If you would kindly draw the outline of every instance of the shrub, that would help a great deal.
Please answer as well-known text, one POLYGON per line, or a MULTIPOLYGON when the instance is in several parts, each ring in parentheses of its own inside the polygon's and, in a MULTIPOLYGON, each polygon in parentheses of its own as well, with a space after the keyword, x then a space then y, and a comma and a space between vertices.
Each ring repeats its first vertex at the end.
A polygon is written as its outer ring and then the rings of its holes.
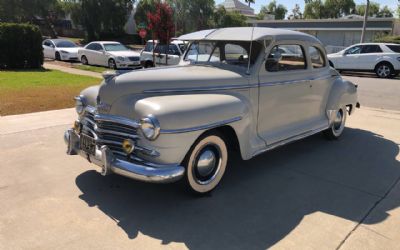
POLYGON ((400 44, 400 36, 383 36, 385 37, 381 37, 374 40, 375 42, 390 43, 395 43, 400 44))
POLYGON ((14 69, 29 68, 40 68, 43 63, 42 35, 38 27, 33 25, 27 24, 5 23, 0 23, 0 68, 14 69))

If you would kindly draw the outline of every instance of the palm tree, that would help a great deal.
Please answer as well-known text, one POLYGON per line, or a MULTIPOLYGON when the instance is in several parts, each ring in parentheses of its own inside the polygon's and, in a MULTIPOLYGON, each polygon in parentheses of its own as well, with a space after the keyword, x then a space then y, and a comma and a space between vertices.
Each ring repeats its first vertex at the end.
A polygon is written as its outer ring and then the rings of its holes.
POLYGON ((255 0, 245 0, 246 4, 247 2, 249 7, 250 7, 250 5, 255 3, 255 0))

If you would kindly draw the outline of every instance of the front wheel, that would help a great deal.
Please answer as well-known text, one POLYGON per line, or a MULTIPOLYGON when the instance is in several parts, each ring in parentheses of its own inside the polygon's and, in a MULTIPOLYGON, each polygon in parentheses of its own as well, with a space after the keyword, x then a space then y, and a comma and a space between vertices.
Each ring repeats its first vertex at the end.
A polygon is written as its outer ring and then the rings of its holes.
POLYGON ((347 109, 345 108, 340 108, 336 113, 334 120, 330 128, 324 131, 325 136, 329 139, 331 140, 335 140, 339 138, 342 134, 345 128, 345 124, 347 116, 347 109))
POLYGON ((211 192, 220 182, 225 172, 228 158, 228 150, 223 136, 218 133, 210 133, 202 136, 198 139, 184 160, 184 165, 186 168, 185 180, 189 188, 197 194, 205 194, 211 192))
POLYGON ((110 69, 117 69, 117 66, 114 59, 110 59, 108 62, 108 65, 110 69))
POLYGON ((61 61, 61 57, 59 52, 56 52, 55 55, 55 60, 60 61, 61 61))

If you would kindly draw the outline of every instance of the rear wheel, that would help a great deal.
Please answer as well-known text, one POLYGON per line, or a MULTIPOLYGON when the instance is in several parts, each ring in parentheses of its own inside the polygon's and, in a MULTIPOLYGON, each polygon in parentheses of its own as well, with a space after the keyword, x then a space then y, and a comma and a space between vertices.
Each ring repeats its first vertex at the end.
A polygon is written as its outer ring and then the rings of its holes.
POLYGON ((186 158, 185 156, 184 164, 186 168, 185 180, 189 188, 194 192, 198 194, 205 194, 211 192, 220 182, 225 172, 228 158, 228 150, 223 136, 215 132, 206 134, 200 137, 192 147, 186 158))
POLYGON ((145 68, 154 67, 154 66, 153 62, 149 61, 146 61, 145 66, 145 68))
POLYGON ((388 78, 393 77, 394 73, 394 71, 393 66, 389 63, 381 63, 376 66, 375 71, 376 75, 380 78, 388 78))
POLYGON ((88 58, 87 60, 86 56, 82 56, 81 59, 81 63, 84 65, 88 65, 88 58))
POLYGON ((338 139, 342 134, 345 128, 345 124, 347 116, 347 109, 345 108, 340 108, 336 113, 334 120, 330 128, 324 131, 325 136, 329 139, 334 140, 338 139))

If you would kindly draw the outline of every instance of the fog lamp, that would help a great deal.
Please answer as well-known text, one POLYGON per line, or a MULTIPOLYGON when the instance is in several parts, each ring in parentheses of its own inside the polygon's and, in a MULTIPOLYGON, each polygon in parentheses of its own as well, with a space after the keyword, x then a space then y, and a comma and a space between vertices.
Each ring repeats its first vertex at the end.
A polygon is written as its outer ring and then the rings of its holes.
POLYGON ((122 148, 125 153, 129 155, 132 154, 135 149, 135 144, 133 140, 129 139, 125 139, 122 144, 122 148))

